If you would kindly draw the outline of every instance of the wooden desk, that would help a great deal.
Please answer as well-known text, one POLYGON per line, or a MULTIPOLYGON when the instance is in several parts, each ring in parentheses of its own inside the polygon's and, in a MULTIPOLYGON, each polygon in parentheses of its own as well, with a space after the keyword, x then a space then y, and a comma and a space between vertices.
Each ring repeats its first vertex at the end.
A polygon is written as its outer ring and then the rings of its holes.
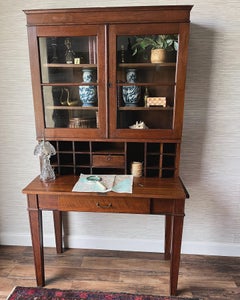
POLYGON ((44 183, 39 180, 39 177, 35 178, 23 191, 27 196, 33 250, 37 285, 40 286, 45 286, 44 258, 43 247, 42 216, 42 210, 46 210, 53 211, 54 222, 57 254, 63 252, 62 241, 62 212, 74 211, 85 212, 98 212, 144 214, 159 214, 166 216, 165 223, 165 259, 170 259, 170 295, 176 295, 180 260, 185 201, 188 196, 187 192, 179 178, 159 179, 161 178, 134 178, 133 194, 123 194, 111 192, 105 193, 80 193, 72 192, 72 189, 78 178, 77 176, 67 175, 69 176, 61 176, 51 183, 44 183))

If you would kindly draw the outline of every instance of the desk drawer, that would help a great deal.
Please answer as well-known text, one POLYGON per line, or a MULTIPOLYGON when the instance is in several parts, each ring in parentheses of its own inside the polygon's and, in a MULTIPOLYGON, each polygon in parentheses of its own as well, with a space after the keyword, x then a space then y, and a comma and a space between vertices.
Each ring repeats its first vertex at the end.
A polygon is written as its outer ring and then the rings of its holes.
POLYGON ((93 164, 92 162, 93 167, 117 167, 124 168, 125 162, 124 156, 122 155, 93 155, 93 164))
POLYGON ((59 196, 59 210, 66 211, 76 211, 91 212, 128 213, 132 213, 141 214, 150 213, 150 199, 145 198, 121 197, 110 197, 102 195, 98 196, 66 196, 62 195, 64 196, 59 196))

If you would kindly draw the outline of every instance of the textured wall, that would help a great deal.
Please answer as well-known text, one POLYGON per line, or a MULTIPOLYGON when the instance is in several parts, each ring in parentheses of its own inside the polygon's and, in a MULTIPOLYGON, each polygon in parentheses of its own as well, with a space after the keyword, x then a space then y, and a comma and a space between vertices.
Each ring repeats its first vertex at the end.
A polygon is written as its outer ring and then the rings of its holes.
MULTIPOLYGON (((140 1, 131 1, 131 5, 194 4, 191 16, 191 32, 186 96, 185 117, 182 151, 181 175, 191 195, 187 202, 183 244, 183 253, 201 253, 225 255, 239 255, 240 251, 240 177, 239 173, 240 163, 239 153, 240 141, 240 125, 239 121, 240 109, 239 93, 240 89, 240 42, 240 19, 235 15, 240 9, 240 0, 222 1, 193 0, 189 1, 140 1)), ((0 244, 23 245, 30 245, 30 236, 25 196, 21 192, 22 188, 39 173, 38 159, 32 155, 35 144, 35 130, 31 88, 25 15, 21 10, 36 8, 78 7, 80 2, 76 0, 16 1, 0 1, 0 110, 1 114, 0 123, 0 244)), ((155 216, 106 215, 82 213, 72 213, 64 218, 66 238, 64 242, 71 247, 85 247, 150 251, 162 251, 163 231, 162 227, 163 221, 161 217, 155 216)), ((50 213, 45 213, 44 223, 45 245, 53 245, 52 219, 50 213)), ((106 1, 88 0, 88 6, 110 6, 129 5, 129 1, 106 1)))

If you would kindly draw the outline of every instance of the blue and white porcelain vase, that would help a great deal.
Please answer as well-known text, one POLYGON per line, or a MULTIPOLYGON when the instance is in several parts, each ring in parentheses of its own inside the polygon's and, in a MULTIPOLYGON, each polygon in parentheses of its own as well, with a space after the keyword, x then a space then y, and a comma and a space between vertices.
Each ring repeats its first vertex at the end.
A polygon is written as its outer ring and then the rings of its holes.
MULTIPOLYGON (((129 85, 127 86, 123 86, 122 91, 123 99, 126 106, 138 106, 141 94, 141 90, 140 86, 133 85, 129 85)), ((136 73, 136 69, 127 69, 126 75, 127 83, 136 83, 137 81, 136 73)))
MULTIPOLYGON (((82 102, 82 106, 96 106, 97 102, 97 90, 96 86, 92 85, 82 85, 84 86, 79 86, 79 93, 80 99, 82 102)), ((94 82, 94 71, 90 69, 83 69, 83 83, 87 83, 94 82)))

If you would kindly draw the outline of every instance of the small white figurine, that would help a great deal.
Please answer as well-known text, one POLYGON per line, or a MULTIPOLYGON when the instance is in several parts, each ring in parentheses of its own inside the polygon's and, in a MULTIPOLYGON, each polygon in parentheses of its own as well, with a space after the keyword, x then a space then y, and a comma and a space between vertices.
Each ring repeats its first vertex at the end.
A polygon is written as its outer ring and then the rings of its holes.
POLYGON ((130 126, 129 127, 129 128, 134 129, 148 129, 148 128, 143 121, 136 121, 136 123, 130 126))

